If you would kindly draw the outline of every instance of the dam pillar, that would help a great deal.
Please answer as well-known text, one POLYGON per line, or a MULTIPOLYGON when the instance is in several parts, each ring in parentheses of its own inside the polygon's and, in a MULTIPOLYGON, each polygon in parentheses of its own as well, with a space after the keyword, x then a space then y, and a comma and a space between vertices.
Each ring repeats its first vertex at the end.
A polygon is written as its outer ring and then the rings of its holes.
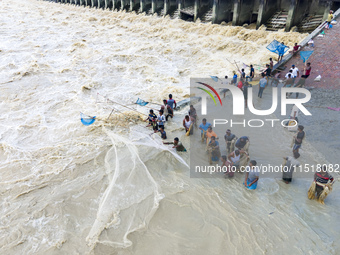
POLYGON ((257 19, 256 28, 258 28, 268 20, 277 10, 281 1, 279 0, 269 1, 271 0, 260 0, 259 5, 258 15, 257 19))
POLYGON ((327 20, 329 12, 331 8, 331 4, 333 4, 331 2, 327 2, 325 5, 325 8, 323 16, 323 21, 326 20, 327 20))
POLYGON ((98 0, 98 8, 103 8, 104 10, 105 6, 105 0, 98 0))
POLYGON ((201 2, 200 0, 195 0, 194 5, 194 22, 197 20, 200 9, 200 3, 201 5, 200 1, 201 2))
POLYGON ((112 2, 112 0, 105 0, 105 9, 111 9, 113 5, 112 2))
POLYGON ((249 23, 249 25, 252 21, 252 17, 254 5, 254 0, 235 0, 234 3, 234 12, 233 18, 232 25, 242 25, 245 23, 249 23))
POLYGON ((217 24, 215 23, 220 23, 223 21, 228 22, 232 21, 232 15, 234 8, 234 1, 218 0, 213 0, 212 13, 212 23, 217 24))
POLYGON ((151 5, 151 13, 154 14, 156 12, 157 8, 157 0, 152 0, 151 5))
POLYGON ((129 11, 138 11, 138 10, 140 6, 140 1, 136 0, 130 0, 130 6, 129 11))
POLYGON ((164 0, 164 15, 167 15, 169 13, 170 7, 170 0, 164 0))
POLYGON ((298 2, 298 0, 291 0, 286 23, 285 30, 287 32, 289 32, 293 25, 294 21, 295 13, 298 2))
POLYGON ((239 23, 239 15, 241 7, 241 0, 234 0, 233 15, 232 25, 235 26, 237 26, 239 23))
POLYGON ((128 0, 120 0, 121 4, 120 10, 121 8, 121 10, 125 9, 128 2, 128 0))
POLYGON ((145 12, 146 6, 146 1, 144 0, 140 0, 140 12, 145 12))
POLYGON ((215 24, 217 23, 219 18, 218 11, 217 11, 219 7, 219 2, 218 0, 214 0, 213 3, 212 19, 212 23, 215 24))

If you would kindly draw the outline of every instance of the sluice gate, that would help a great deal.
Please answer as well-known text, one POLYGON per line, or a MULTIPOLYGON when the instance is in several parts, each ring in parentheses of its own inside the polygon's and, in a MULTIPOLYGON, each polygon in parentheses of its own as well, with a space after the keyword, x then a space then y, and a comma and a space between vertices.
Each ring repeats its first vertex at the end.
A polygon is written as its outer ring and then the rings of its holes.
POLYGON ((340 0, 324 1, 326 0, 49 0, 49 1, 61 3, 68 3, 83 6, 89 6, 95 8, 100 8, 114 10, 124 10, 139 13, 144 12, 149 15, 153 15, 164 16, 168 15, 172 18, 179 18, 185 20, 195 22, 198 18, 203 22, 210 22, 215 24, 219 24, 223 22, 230 23, 235 26, 240 26, 247 24, 255 23, 257 28, 265 24, 267 30, 272 31, 277 31, 279 30, 290 31, 293 27, 295 31, 304 32, 310 32, 320 25, 323 21, 327 19, 328 14, 331 9, 336 10, 340 7, 340 0))

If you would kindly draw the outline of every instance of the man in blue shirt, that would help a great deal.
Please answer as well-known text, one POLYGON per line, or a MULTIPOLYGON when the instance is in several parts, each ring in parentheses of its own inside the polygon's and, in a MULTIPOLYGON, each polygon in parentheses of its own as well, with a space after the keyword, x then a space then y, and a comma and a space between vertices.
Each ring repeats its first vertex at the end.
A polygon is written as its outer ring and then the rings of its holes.
POLYGON ((235 146, 238 150, 242 150, 243 149, 244 151, 248 151, 248 147, 250 147, 245 145, 248 143, 249 143, 249 138, 247 136, 243 136, 241 137, 236 141, 235 146))
POLYGON ((199 129, 201 130, 201 134, 202 140, 203 142, 206 136, 206 133, 208 129, 211 125, 209 122, 207 122, 205 118, 201 121, 203 122, 199 125, 199 129))
POLYGON ((233 75, 232 84, 234 84, 236 87, 237 83, 237 77, 238 77, 235 71, 233 71, 233 75))
POLYGON ((172 98, 172 94, 169 94, 169 99, 167 101, 167 105, 168 105, 172 108, 170 109, 174 109, 178 106, 177 105, 176 101, 172 98))
POLYGON ((258 97, 261 98, 262 98, 262 96, 263 92, 267 85, 267 79, 265 78, 265 74, 263 73, 261 74, 262 78, 260 80, 259 84, 259 88, 258 97))

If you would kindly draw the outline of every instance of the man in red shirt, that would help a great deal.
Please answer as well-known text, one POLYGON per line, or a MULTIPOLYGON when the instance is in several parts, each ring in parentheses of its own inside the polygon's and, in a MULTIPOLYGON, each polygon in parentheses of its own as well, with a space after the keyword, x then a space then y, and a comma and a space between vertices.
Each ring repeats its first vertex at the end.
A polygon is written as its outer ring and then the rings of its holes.
POLYGON ((306 78, 304 79, 308 78, 311 72, 311 63, 310 62, 308 63, 307 64, 304 70, 305 70, 305 74, 300 77, 302 78, 306 78))
POLYGON ((293 48, 293 54, 296 54, 300 48, 301 46, 296 43, 295 44, 293 48))

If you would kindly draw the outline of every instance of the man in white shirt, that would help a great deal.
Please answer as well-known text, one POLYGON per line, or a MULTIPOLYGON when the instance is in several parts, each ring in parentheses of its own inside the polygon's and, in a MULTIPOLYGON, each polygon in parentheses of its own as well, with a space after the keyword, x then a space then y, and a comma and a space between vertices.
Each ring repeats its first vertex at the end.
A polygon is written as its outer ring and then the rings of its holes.
POLYGON ((293 64, 291 69, 294 77, 294 78, 299 77, 299 69, 294 65, 293 64))
POLYGON ((293 73, 291 69, 289 71, 285 76, 286 79, 291 78, 293 78, 293 73), (291 74, 291 77, 289 77, 289 74, 291 74))
POLYGON ((298 76, 299 78, 299 69, 294 65, 292 65, 291 71, 292 69, 294 84, 295 82, 295 80, 298 76))

